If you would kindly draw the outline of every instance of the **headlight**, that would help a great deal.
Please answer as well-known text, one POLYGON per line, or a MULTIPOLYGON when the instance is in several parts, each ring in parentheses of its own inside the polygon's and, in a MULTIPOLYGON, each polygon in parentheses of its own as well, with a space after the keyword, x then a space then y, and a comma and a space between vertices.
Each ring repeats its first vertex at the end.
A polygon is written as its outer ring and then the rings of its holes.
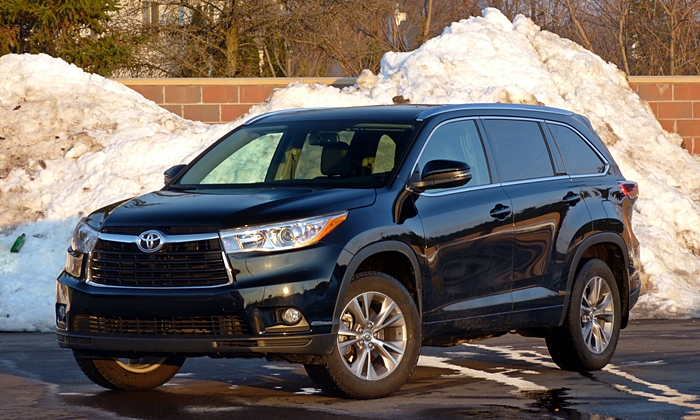
POLYGON ((86 223, 85 218, 83 218, 78 223, 74 229, 71 242, 72 249, 80 253, 88 253, 93 250, 98 236, 98 231, 93 228, 86 223))
POLYGON ((347 212, 344 213, 289 222, 272 225, 238 229, 229 231, 224 231, 220 233, 226 253, 232 253, 256 251, 275 251, 303 247, 314 243, 318 241, 331 231, 347 217, 347 212))

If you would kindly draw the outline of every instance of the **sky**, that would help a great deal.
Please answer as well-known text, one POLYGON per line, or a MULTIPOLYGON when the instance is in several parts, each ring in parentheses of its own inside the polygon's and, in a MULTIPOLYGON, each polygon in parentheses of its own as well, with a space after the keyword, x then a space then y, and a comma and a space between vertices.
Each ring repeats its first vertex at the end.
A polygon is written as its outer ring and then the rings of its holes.
POLYGON ((390 104, 397 95, 415 104, 448 104, 492 102, 544 105, 566 109, 587 116, 612 153, 626 178, 639 182, 641 196, 634 207, 633 226, 641 245, 643 294, 632 312, 633 318, 687 318, 700 316, 700 205, 700 162, 680 147, 681 137, 663 130, 648 105, 631 90, 623 72, 577 44, 541 29, 522 15, 510 22, 499 10, 488 8, 479 16, 455 22, 415 51, 384 54, 378 75, 365 69, 354 86, 341 89, 323 85, 295 83, 274 91, 268 99, 231 124, 210 125, 178 118, 125 86, 45 55, 6 55, 0 58, 0 331, 51 331, 54 326, 55 280, 63 267, 72 229, 80 217, 108 204, 161 188, 165 168, 190 161, 214 141, 249 118, 273 110, 308 107, 336 107, 390 104), (16 238, 24 232, 27 242, 19 253, 8 252, 16 238))

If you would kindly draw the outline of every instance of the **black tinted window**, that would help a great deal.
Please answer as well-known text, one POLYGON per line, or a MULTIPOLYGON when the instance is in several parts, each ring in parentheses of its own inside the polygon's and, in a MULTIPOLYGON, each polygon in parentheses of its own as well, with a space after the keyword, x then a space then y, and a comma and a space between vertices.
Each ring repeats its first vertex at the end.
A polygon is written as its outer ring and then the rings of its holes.
POLYGON ((499 177, 501 182, 553 176, 554 172, 548 149, 538 123, 533 121, 488 119, 483 121, 494 152, 499 177))
POLYGON ((556 142, 565 164, 568 175, 603 173, 605 167, 605 163, 600 158, 591 148, 587 142, 583 139, 573 130, 565 126, 554 124, 547 124, 556 142))
POLYGON ((465 162, 471 167, 472 177, 466 186, 475 186, 491 183, 483 146, 475 123, 472 119, 450 123, 440 126, 431 136, 428 143, 419 160, 418 169, 421 173, 426 163, 432 160, 451 160, 465 162))

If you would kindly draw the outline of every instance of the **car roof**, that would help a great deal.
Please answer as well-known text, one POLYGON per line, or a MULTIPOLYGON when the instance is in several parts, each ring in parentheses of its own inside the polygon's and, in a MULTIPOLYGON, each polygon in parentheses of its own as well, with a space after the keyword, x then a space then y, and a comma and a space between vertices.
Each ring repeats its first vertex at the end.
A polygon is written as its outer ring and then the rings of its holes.
POLYGON ((269 123, 281 123, 291 121, 350 120, 406 122, 424 121, 436 115, 452 112, 472 112, 476 115, 495 112, 525 112, 529 114, 556 114, 562 116, 575 115, 570 111, 542 106, 514 104, 490 103, 474 103, 472 104, 440 105, 388 105, 333 108, 303 108, 275 111, 255 116, 245 122, 244 125, 249 125, 260 122, 269 123))

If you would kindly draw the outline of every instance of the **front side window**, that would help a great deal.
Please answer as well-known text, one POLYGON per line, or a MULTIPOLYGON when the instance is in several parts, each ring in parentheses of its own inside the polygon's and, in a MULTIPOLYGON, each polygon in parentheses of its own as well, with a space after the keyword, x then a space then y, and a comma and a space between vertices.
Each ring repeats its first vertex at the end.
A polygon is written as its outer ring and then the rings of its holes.
POLYGON ((425 164, 433 160, 449 160, 465 162, 471 167, 472 179, 465 185, 470 187, 491 183, 486 157, 482 142, 474 120, 464 120, 445 124, 436 129, 432 134, 419 160, 417 169, 422 173, 425 164))
POLYGON ((525 120, 491 119, 484 119, 483 124, 491 144, 500 181, 505 182, 537 178, 550 177, 554 175, 550 154, 538 122, 525 120))
POLYGON ((278 125, 264 125, 244 126, 228 135, 194 163, 173 187, 215 188, 220 187, 256 187, 286 184, 292 186, 309 186, 378 187, 384 185, 394 168, 395 156, 406 148, 412 137, 415 127, 409 124, 377 123, 368 123, 360 121, 305 121, 278 125))

